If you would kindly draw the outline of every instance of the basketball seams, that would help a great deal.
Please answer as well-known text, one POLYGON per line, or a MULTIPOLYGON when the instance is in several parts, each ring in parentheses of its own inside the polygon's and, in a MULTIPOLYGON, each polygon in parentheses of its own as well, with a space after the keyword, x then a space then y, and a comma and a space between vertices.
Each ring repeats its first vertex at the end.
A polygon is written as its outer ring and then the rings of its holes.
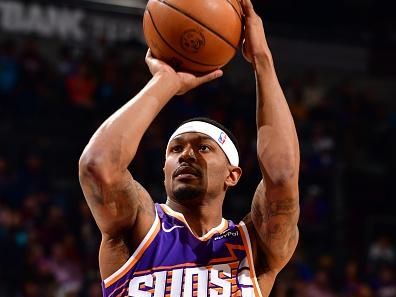
POLYGON ((181 53, 170 44, 167 41, 162 35, 158 29, 156 25, 149 9, 150 8, 146 8, 146 12, 147 11, 151 21, 154 29, 163 42, 172 50, 183 58, 193 63, 204 66, 213 67, 219 67, 223 65, 221 64, 207 64, 200 62, 194 60, 188 57, 181 53))
MULTIPOLYGON (((231 0, 226 0, 226 2, 228 2, 232 7, 238 16, 242 23, 242 17, 240 13, 240 11, 238 11, 238 10, 233 4, 231 0)), ((240 5, 239 6, 240 8, 240 5)))
MULTIPOLYGON (((226 2, 228 2, 234 10, 235 12, 238 16, 242 24, 242 33, 243 31, 244 22, 243 18, 242 14, 243 14, 240 2, 238 1, 240 0, 236 0, 236 2, 239 8, 239 10, 235 7, 232 0, 226 0, 226 2)), ((243 38, 243 36, 241 36, 239 41, 238 44, 240 46, 242 42, 243 38)))
POLYGON ((222 40, 236 51, 239 49, 231 43, 231 42, 221 35, 212 29, 208 27, 208 26, 201 22, 191 15, 185 12, 179 8, 170 3, 165 0, 156 0, 164 4, 182 14, 198 24, 210 32, 215 35, 222 40))

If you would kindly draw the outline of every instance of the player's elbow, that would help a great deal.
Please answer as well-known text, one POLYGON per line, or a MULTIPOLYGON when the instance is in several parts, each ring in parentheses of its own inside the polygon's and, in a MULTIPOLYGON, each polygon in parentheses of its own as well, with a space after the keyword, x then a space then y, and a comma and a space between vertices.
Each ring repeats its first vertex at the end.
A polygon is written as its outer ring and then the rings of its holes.
POLYGON ((268 159, 267 162, 261 164, 262 171, 265 173, 264 176, 267 181, 271 183, 271 185, 279 187, 291 186, 297 182, 298 178, 298 169, 293 159, 288 157, 284 157, 280 158, 276 158, 268 159))
POLYGON ((275 172, 271 174, 271 182, 273 186, 281 187, 292 186, 295 182, 296 178, 296 174, 294 169, 292 168, 286 168, 276 172, 275 170, 275 172))
POLYGON ((88 179, 97 183, 104 184, 111 184, 115 174, 112 174, 106 165, 106 161, 99 155, 95 155, 88 152, 84 152, 80 158, 79 163, 79 173, 80 183, 88 179))

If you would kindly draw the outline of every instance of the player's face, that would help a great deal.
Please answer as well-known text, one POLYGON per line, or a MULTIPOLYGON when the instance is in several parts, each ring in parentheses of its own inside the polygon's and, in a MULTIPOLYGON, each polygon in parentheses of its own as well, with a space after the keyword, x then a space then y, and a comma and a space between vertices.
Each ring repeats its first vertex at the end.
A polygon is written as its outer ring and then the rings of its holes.
POLYGON ((164 169, 165 177, 165 186, 168 196, 180 200, 208 197, 216 198, 221 193, 225 191, 226 187, 225 183, 230 173, 230 165, 223 151, 213 139, 201 133, 184 133, 174 138, 170 143, 167 150, 164 169))

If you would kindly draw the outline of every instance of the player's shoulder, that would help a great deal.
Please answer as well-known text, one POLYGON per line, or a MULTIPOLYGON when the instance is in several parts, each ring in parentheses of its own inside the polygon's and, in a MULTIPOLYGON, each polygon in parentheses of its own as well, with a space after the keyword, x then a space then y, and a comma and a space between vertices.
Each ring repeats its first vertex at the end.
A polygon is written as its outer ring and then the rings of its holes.
POLYGON ((247 229, 249 232, 249 234, 253 235, 254 227, 253 222, 251 217, 251 213, 249 212, 241 221, 239 224, 240 225, 244 225, 247 229))
POLYGON ((251 215, 250 211, 241 221, 238 225, 243 226, 247 233, 248 233, 252 247, 254 253, 254 248, 255 248, 258 242, 257 241, 259 240, 259 236, 254 225, 251 215))

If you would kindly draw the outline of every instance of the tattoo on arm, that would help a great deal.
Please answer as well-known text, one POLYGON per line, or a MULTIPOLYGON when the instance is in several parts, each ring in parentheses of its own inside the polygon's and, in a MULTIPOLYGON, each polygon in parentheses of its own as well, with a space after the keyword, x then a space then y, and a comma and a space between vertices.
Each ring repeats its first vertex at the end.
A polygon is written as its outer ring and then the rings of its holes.
POLYGON ((274 201, 270 202, 269 207, 270 216, 284 215, 288 215, 293 213, 296 209, 296 203, 295 199, 293 199, 289 198, 289 199, 280 200, 278 201, 274 201))
POLYGON ((268 223, 269 219, 276 216, 281 215, 287 215, 285 216, 293 215, 297 210, 297 204, 298 202, 291 198, 287 199, 275 201, 264 201, 265 206, 264 209, 260 207, 260 203, 253 203, 252 208, 252 212, 255 218, 260 220, 260 224, 264 223, 268 223))
POLYGON ((140 183, 139 183, 135 181, 133 182, 135 189, 134 188, 135 191, 137 199, 139 202, 139 211, 150 214, 154 214, 155 213, 152 202, 151 198, 149 199, 148 200, 147 193, 147 192, 140 183))
POLYGON ((299 214, 299 209, 298 192, 293 189, 275 189, 268 193, 263 180, 257 188, 254 197, 251 210, 251 217, 254 227, 255 237, 257 241, 257 246, 256 251, 259 255, 257 259, 264 258, 266 263, 256 262, 256 267, 263 273, 270 271, 280 271, 290 259, 297 245, 299 234, 297 225, 299 214))
POLYGON ((270 200, 266 195, 264 185, 259 185, 255 194, 255 198, 252 205, 252 214, 256 228, 261 235, 261 238, 270 245, 277 249, 285 246, 285 244, 291 247, 298 237, 298 230, 296 227, 296 221, 299 211, 298 199, 294 199, 290 197, 270 200))
POLYGON ((289 224, 285 223, 276 223, 274 224, 269 226, 268 230, 268 234, 271 240, 272 239, 282 239, 286 235, 287 229, 289 224))

